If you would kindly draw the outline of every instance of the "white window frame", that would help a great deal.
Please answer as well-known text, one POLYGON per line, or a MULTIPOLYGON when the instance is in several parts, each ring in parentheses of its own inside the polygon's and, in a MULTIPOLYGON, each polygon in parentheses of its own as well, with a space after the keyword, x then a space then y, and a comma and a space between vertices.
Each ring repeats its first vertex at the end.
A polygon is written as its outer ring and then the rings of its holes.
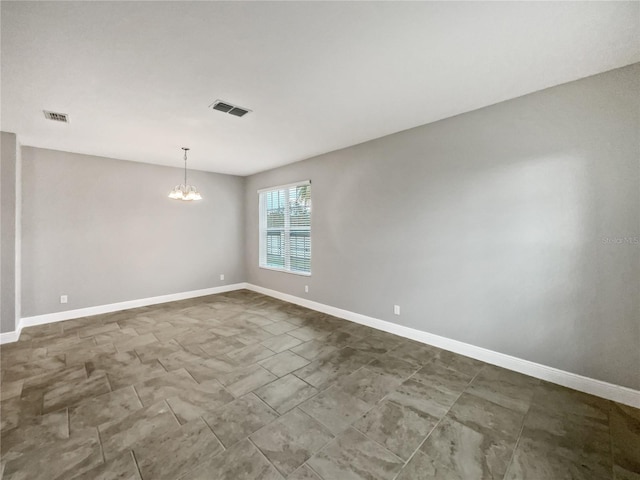
MULTIPOLYGON (((263 201, 264 197, 263 194, 266 193, 295 187, 311 185, 311 180, 304 180, 283 185, 275 186, 258 190, 259 206, 259 258, 258 264, 259 268, 304 276, 311 276, 311 272, 296 271, 291 269, 290 248, 290 210, 288 207, 288 202, 285 202, 284 234, 285 238, 283 247, 284 253, 285 266, 281 267, 271 266, 266 264, 267 253, 266 232, 266 202, 263 201)), ((309 227, 309 238, 311 238, 311 224, 309 227)))

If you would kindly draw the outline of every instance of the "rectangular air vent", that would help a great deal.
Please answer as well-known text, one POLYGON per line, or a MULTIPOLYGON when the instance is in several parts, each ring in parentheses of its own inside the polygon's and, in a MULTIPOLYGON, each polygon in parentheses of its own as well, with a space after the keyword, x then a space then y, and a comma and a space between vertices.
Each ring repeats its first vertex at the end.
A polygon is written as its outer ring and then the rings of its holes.
POLYGON ((251 112, 251 110, 233 105, 225 101, 217 100, 209 106, 213 109, 236 116, 241 117, 251 112))
POLYGON ((221 111, 226 113, 233 109, 234 107, 225 103, 221 102, 220 102, 213 104, 213 109, 221 111))
POLYGON ((50 120, 62 122, 67 123, 69 123, 68 115, 67 114, 48 111, 43 111, 46 118, 50 120))
POLYGON ((248 110, 246 110, 241 108, 235 107, 227 113, 240 117, 241 117, 248 113, 248 110))

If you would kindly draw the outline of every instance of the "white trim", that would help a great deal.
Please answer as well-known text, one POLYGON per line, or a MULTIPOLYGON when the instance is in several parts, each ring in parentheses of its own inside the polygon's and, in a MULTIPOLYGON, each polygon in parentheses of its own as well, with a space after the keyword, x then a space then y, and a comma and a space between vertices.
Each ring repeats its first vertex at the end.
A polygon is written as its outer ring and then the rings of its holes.
MULTIPOLYGON (((264 269, 297 275, 307 276, 311 276, 311 271, 307 272, 297 271, 293 270, 291 264, 291 233, 292 229, 290 223, 291 208, 289 200, 289 189, 300 186, 311 185, 311 180, 258 190, 259 206, 258 204, 259 220, 258 238, 259 250, 258 267, 264 269), (267 228, 267 218, 266 193, 283 191, 287 192, 284 207, 284 225, 280 228, 267 228), (283 244, 284 253, 283 251, 284 264, 282 267, 270 265, 268 263, 267 247, 269 235, 269 231, 274 231, 279 235, 284 235, 283 244)), ((299 226, 293 230, 304 231, 308 231, 309 239, 311 241, 311 225, 306 226, 299 226)))
POLYGON ((60 312, 29 317, 25 317, 21 319, 21 328, 95 315, 134 308, 164 303, 236 290, 244 287, 243 283, 240 284, 234 284, 198 290, 165 295, 121 302, 60 312))
POLYGON ((8 332, 0 334, 0 344, 10 343, 18 340, 21 332, 22 328, 67 320, 106 313, 128 309, 152 305, 226 292, 246 288, 247 283, 238 283, 228 285, 198 290, 145 298, 97 306, 52 313, 22 318, 19 323, 16 331, 8 332))
POLYGON ((576 374, 515 357, 444 337, 353 312, 251 284, 247 284, 245 288, 266 295, 367 326, 470 357, 495 365, 580 391, 635 407, 640 409, 640 391, 576 374))
POLYGON ((257 193, 263 193, 278 190, 289 188, 296 186, 304 186, 309 185, 311 184, 311 180, 302 180, 304 181, 294 182, 288 184, 276 186, 264 188, 257 190, 257 193))
MULTIPOLYGON (((22 155, 22 148, 16 135, 16 182, 15 224, 15 248, 14 252, 15 258, 15 276, 14 325, 18 327, 21 316, 22 297, 21 293, 22 279, 22 223, 22 155)), ((17 328, 19 336, 19 329, 17 328)))
POLYGON ((310 277, 312 274, 311 272, 303 272, 291 270, 289 270, 282 268, 268 266, 262 265, 258 265, 259 268, 263 269, 268 270, 285 273, 297 275, 310 277))
POLYGON ((18 341, 20 334, 21 328, 20 324, 17 330, 3 333, 0 333, 0 345, 8 343, 10 343, 18 341))

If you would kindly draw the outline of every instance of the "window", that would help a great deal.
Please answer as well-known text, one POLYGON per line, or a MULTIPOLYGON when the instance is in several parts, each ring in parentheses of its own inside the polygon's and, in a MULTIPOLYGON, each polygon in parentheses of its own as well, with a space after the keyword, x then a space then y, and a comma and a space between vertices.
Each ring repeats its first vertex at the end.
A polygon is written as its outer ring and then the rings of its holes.
POLYGON ((265 189, 259 191, 259 233, 260 237, 259 248, 259 263, 260 267, 307 275, 311 275, 311 186, 310 181, 301 181, 293 184, 265 189))

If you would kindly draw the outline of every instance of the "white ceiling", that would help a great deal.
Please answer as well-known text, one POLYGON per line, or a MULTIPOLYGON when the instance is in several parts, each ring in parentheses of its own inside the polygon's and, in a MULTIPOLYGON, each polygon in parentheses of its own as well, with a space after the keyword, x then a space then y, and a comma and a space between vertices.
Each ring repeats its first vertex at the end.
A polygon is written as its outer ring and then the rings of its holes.
POLYGON ((182 162, 181 146, 190 146, 189 167, 243 176, 482 107, 541 89, 640 61, 640 2, 312 2, 2 2, 2 68, 1 129, 17 133, 21 144, 180 167, 182 162), (217 98, 254 110, 241 119, 207 108, 217 98), (70 114, 70 125, 44 119, 43 109, 70 114))

